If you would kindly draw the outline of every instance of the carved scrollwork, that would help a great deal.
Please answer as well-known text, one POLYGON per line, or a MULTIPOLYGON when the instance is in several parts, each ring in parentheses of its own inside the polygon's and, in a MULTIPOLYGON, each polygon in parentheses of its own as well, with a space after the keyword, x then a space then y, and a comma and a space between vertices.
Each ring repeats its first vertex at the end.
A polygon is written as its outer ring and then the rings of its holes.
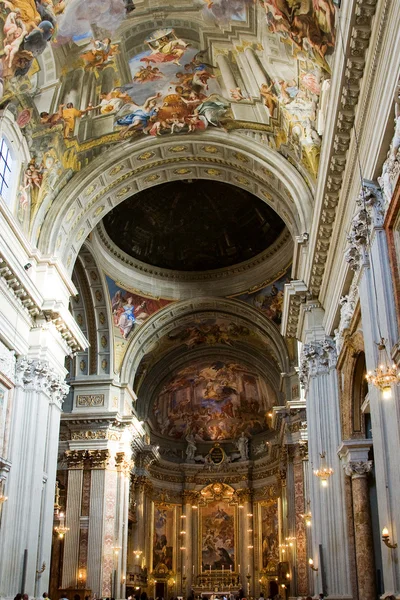
POLYGON ((69 386, 64 382, 62 378, 54 373, 54 369, 50 366, 48 362, 22 357, 17 361, 16 368, 16 380, 17 384, 25 388, 32 389, 46 393, 52 400, 60 406, 68 392, 69 386))
POLYGON ((299 377, 301 385, 307 390, 308 387, 309 378, 323 372, 327 372, 330 368, 335 366, 337 361, 337 354, 336 345, 333 339, 327 337, 320 341, 307 344, 304 345, 301 354, 299 372, 299 377))
POLYGON ((349 461, 343 465, 344 470, 346 475, 353 478, 361 477, 365 477, 372 469, 373 461, 349 461))

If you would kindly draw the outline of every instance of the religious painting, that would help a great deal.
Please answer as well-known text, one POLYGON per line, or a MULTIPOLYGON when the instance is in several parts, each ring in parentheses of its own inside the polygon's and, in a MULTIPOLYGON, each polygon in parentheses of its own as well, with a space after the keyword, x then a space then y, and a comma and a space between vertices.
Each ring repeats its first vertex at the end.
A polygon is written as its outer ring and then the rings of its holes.
POLYGON ((228 347, 234 347, 240 342, 247 343, 266 354, 270 353, 266 342, 260 334, 239 322, 235 322, 229 319, 219 318, 199 317, 175 328, 158 339, 154 346, 150 348, 142 360, 136 372, 134 388, 137 393, 140 388, 144 376, 161 357, 172 350, 181 346, 191 349, 206 345, 209 346, 224 345, 228 347))
POLYGON ((278 505, 276 501, 266 504, 261 504, 261 533, 262 555, 262 568, 267 569, 273 565, 277 565, 279 562, 279 536, 278 513, 278 505))
POLYGON ((268 430, 267 413, 276 401, 276 396, 268 382, 248 366, 226 360, 211 361, 203 359, 198 359, 176 373, 164 384, 153 406, 153 417, 156 429, 164 436, 168 436, 178 440, 190 438, 194 441, 212 441, 239 438, 242 434, 249 436, 268 430))
POLYGON ((237 298, 253 306, 265 315, 269 319, 279 326, 281 324, 283 307, 284 285, 290 282, 290 276, 291 268, 289 268, 287 272, 282 275, 279 279, 268 285, 263 288, 237 296, 237 298))
POLYGON ((158 299, 146 297, 138 293, 121 288, 119 284, 106 275, 106 280, 108 288, 111 306, 113 324, 113 328, 115 340, 114 346, 115 354, 115 368, 119 370, 128 345, 128 340, 133 334, 149 317, 169 304, 171 301, 164 299, 158 299))
POLYGON ((235 571, 235 522, 234 507, 222 500, 220 501, 214 501, 201 508, 201 551, 202 571, 218 570, 235 571))
POLYGON ((154 514, 153 556, 153 570, 154 570, 161 565, 165 565, 171 571, 173 567, 173 543, 174 535, 173 531, 174 527, 174 512, 172 508, 163 508, 155 505, 154 514))
POLYGON ((152 30, 148 26, 158 14, 150 8, 140 14, 132 0, 3 0, 0 4, 0 41, 3 51, 0 60, 0 102, 10 112, 27 141, 31 158, 18 183, 18 205, 16 212, 27 226, 40 215, 46 215, 54 197, 73 175, 107 148, 129 139, 135 140, 144 136, 167 136, 204 133, 209 128, 263 130, 264 142, 285 156, 301 172, 316 177, 329 89, 330 57, 335 41, 333 0, 308 1, 298 6, 286 0, 196 0, 197 30, 185 38, 183 27, 171 26, 187 12, 192 15, 193 4, 186 0, 168 12, 166 23, 152 30), (267 21, 267 32, 257 41, 233 45, 228 34, 235 23, 259 22, 261 31, 267 21), (260 90, 257 98, 242 73, 256 69, 259 77, 252 83, 260 90), (201 45, 203 28, 210 28, 209 45, 201 45))

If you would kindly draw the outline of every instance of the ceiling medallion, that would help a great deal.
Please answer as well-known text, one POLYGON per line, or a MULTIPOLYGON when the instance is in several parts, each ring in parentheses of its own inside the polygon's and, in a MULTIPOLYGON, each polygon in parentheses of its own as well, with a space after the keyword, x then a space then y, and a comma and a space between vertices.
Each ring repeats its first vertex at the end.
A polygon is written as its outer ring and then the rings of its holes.
POLYGON ((85 196, 89 196, 96 190, 97 186, 97 184, 91 184, 85 191, 85 196))
POLYGON ((142 161, 148 160, 149 159, 155 156, 155 153, 153 152, 148 152, 150 151, 140 154, 137 158, 137 160, 142 161))
POLYGON ((71 209, 68 213, 66 218, 66 222, 69 223, 72 219, 75 213, 75 209, 71 209))
POLYGON ((183 145, 178 146, 170 147, 168 150, 169 152, 176 153, 184 152, 188 150, 188 147, 183 145))
POLYGON ((144 179, 144 182, 148 183, 156 181, 162 177, 158 174, 153 174, 151 175, 150 175, 144 179))
POLYGON ((204 152, 212 154, 215 154, 219 152, 219 149, 214 146, 204 146, 202 149, 204 152))
POLYGON ((234 179, 239 183, 243 185, 249 185, 249 181, 245 178, 240 176, 234 176, 234 179))
POLYGON ((124 167, 124 165, 117 165, 110 170, 109 175, 112 176, 113 176, 119 173, 124 167))
POLYGON ((261 191, 261 192, 264 197, 268 200, 272 200, 272 198, 271 194, 264 190, 261 191))
POLYGON ((126 195, 132 188, 129 186, 125 186, 127 187, 124 187, 116 194, 117 198, 120 198, 126 195))
POLYGON ((238 152, 234 152, 233 155, 233 157, 240 161, 240 162, 247 163, 249 162, 249 159, 245 156, 242 154, 238 152))
POLYGON ((174 174, 182 175, 191 173, 192 172, 191 169, 183 168, 179 168, 181 169, 176 169, 174 170, 174 174))
POLYGON ((205 173, 211 176, 219 176, 221 175, 221 171, 213 168, 210 168, 205 170, 205 173))
POLYGON ((78 231, 78 233, 76 237, 76 241, 79 242, 82 238, 85 232, 85 230, 86 229, 82 228, 78 231))
POLYGON ((104 211, 105 207, 104 205, 100 206, 94 211, 94 217, 97 217, 98 216, 104 211))

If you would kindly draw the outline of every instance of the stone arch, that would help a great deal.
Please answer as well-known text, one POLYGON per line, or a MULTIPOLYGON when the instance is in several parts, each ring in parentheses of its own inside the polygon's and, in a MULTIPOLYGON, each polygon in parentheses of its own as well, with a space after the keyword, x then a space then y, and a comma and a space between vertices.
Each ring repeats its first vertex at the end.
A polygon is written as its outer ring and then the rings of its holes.
POLYGON ((39 247, 42 252, 58 256, 70 274, 84 240, 106 213, 118 204, 142 189, 177 179, 200 178, 217 179, 239 186, 250 191, 272 207, 285 222, 293 237, 309 230, 312 214, 312 195, 304 180, 295 168, 281 155, 253 140, 245 139, 238 134, 229 134, 218 131, 210 131, 202 136, 189 135, 179 138, 144 139, 136 144, 133 151, 129 153, 130 143, 123 144, 108 156, 103 155, 75 176, 64 188, 50 206, 44 202, 32 228, 34 239, 40 231, 39 247))
POLYGON ((289 373, 291 369, 289 354, 286 344, 277 327, 262 314, 254 308, 238 300, 215 298, 203 298, 199 300, 187 300, 175 303, 167 306, 148 319, 132 338, 124 358, 121 369, 120 378, 122 384, 132 385, 138 368, 141 362, 146 355, 153 351, 154 346, 157 342, 180 324, 185 324, 195 316, 200 319, 202 315, 209 317, 224 315, 236 323, 248 326, 253 330, 260 332, 260 336, 265 340, 265 346, 275 361, 279 373, 289 373))
MULTIPOLYGON (((339 358, 338 367, 342 374, 341 383, 341 396, 340 400, 341 406, 342 432, 343 439, 365 438, 365 422, 360 418, 360 428, 354 428, 354 407, 355 393, 357 393, 356 387, 360 388, 361 381, 357 366, 362 366, 362 360, 365 365, 364 342, 362 332, 356 329, 353 333, 346 338, 339 358), (354 385, 357 380, 357 386, 354 385)), ((358 393, 363 392, 359 388, 358 393)), ((359 409, 361 412, 361 405, 359 409)))

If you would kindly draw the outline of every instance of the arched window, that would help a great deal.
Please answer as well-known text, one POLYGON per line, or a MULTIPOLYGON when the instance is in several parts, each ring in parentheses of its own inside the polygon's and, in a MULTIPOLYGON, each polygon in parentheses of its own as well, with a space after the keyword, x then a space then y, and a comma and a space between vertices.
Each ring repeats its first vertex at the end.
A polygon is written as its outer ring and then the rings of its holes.
POLYGON ((12 194, 13 189, 12 180, 13 174, 15 177, 14 168, 14 162, 10 148, 6 139, 3 136, 0 141, 0 196, 3 198, 7 205, 11 204, 13 199, 12 194))
POLYGON ((362 417, 361 408, 366 396, 368 392, 368 385, 365 378, 366 372, 365 354, 362 351, 357 358, 354 370, 353 381, 352 415, 353 425, 353 432, 362 432, 362 417))

